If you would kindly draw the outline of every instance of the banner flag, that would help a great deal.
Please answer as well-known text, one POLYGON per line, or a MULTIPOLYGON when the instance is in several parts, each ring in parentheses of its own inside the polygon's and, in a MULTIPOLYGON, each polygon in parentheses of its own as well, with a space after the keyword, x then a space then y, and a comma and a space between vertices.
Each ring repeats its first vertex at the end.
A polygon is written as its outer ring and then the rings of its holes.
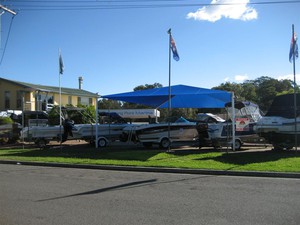
POLYGON ((297 38, 296 33, 294 33, 291 40, 290 48, 289 57, 289 61, 292 62, 293 56, 294 55, 297 60, 298 56, 298 51, 297 38))
POLYGON ((170 42, 170 47, 172 51, 173 55, 173 59, 177 61, 179 61, 180 58, 177 50, 175 42, 171 34, 170 36, 170 40, 171 44, 170 42))
POLYGON ((59 73, 62 74, 63 74, 64 70, 64 66, 61 53, 59 53, 59 73))

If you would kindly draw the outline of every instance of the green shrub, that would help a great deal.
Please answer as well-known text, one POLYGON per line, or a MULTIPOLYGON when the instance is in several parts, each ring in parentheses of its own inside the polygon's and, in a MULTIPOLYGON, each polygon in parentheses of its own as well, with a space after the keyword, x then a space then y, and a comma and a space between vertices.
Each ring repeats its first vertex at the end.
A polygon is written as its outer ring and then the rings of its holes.
MULTIPOLYGON (((65 108, 63 107, 62 111, 65 117, 67 115, 66 119, 67 118, 74 121, 75 124, 87 124, 94 123, 95 121, 96 109, 92 106, 85 106, 81 105, 78 107, 69 107, 65 108)), ((59 108, 58 106, 54 106, 48 113, 48 124, 51 125, 59 125, 60 122, 59 117, 59 108)))
POLYGON ((9 117, 0 117, 0 125, 11 124, 13 123, 13 120, 9 117))

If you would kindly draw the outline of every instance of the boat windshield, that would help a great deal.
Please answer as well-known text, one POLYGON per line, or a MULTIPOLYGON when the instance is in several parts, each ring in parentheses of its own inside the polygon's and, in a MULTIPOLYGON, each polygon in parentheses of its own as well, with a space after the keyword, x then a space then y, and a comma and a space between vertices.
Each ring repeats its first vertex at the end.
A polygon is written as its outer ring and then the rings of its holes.
MULTIPOLYGON (((261 112, 258 106, 252 103, 250 104, 245 104, 244 107, 239 108, 235 108, 235 117, 238 118, 247 118, 254 122, 257 122, 262 116, 261 112)), ((232 107, 228 107, 226 108, 229 118, 232 119, 232 107)))

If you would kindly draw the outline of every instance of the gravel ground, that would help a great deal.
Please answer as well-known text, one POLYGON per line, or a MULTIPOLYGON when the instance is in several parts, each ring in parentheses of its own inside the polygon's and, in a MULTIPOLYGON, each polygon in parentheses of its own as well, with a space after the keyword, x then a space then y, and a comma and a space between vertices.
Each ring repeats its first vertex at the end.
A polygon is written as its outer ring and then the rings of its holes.
MULTIPOLYGON (((224 147, 217 149, 212 148, 214 147, 202 147, 200 150, 195 143, 173 143, 171 150, 178 151, 220 151, 218 152, 227 151, 232 152, 232 148, 224 147)), ((45 148, 59 148, 61 147, 65 149, 73 148, 80 149, 93 149, 96 147, 82 140, 70 140, 63 142, 60 147, 59 142, 55 141, 51 141, 45 148)), ((103 149, 108 150, 143 150, 147 149, 140 143, 136 144, 132 143, 116 142, 112 142, 111 144, 103 149)), ((272 146, 268 144, 262 144, 244 143, 241 149, 236 152, 253 151, 268 151, 272 150, 272 146)), ((15 144, 10 144, 0 145, 0 149, 24 148, 36 148, 36 144, 26 142, 24 143, 20 142, 15 144)), ((156 150, 159 149, 157 144, 151 148, 156 150)), ((164 151, 166 150, 161 150, 164 151)))

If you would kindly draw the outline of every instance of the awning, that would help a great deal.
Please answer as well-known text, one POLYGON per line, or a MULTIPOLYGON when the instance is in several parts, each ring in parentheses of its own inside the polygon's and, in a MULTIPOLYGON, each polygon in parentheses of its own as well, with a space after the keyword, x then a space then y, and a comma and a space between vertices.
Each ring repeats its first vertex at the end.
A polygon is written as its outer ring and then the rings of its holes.
MULTIPOLYGON (((225 91, 208 89, 189 86, 183 85, 175 85, 170 87, 171 89, 171 108, 224 108, 226 103, 231 101, 231 93, 225 91)), ((141 104, 157 108, 168 108, 169 94, 169 87, 163 87, 161 88, 157 88, 137 91, 101 96, 104 98, 115 100, 128 102, 132 103, 141 104)))

